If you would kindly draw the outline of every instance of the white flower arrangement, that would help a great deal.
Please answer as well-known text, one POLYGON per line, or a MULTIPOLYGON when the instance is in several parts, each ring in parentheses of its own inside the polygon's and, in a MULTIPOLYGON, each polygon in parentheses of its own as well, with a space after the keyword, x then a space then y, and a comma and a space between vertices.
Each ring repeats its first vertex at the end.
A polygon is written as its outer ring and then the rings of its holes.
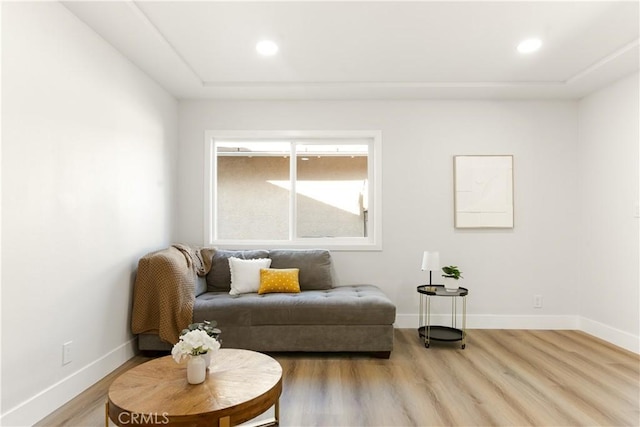
POLYGON ((210 351, 212 352, 220 348, 220 343, 215 339, 202 330, 192 330, 181 336, 179 342, 174 345, 172 349, 172 356, 177 363, 181 363, 182 359, 189 355, 195 356, 205 354, 210 351))

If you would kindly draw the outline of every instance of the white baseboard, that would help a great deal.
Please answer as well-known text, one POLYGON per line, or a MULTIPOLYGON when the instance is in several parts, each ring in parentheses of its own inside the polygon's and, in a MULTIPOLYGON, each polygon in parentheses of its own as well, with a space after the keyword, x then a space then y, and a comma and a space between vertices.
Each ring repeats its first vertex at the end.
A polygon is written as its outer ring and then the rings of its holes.
POLYGON ((579 317, 579 329, 584 332, 606 341, 620 347, 640 355, 640 337, 599 322, 583 317, 579 317))
MULTIPOLYGON (((579 329, 579 323, 578 316, 566 315, 467 315, 467 329, 545 329, 549 330, 558 329, 579 329)), ((419 315, 415 314, 398 314, 396 317, 395 328, 417 328, 419 321, 419 315)), ((451 325, 451 315, 431 315, 431 324, 451 325)), ((461 319, 458 315, 457 324, 461 325, 461 319)))
POLYGON ((3 413, 0 417, 0 425, 7 426, 31 426, 57 409, 100 380, 134 356, 135 352, 135 338, 124 343, 102 357, 78 370, 27 400, 3 413))

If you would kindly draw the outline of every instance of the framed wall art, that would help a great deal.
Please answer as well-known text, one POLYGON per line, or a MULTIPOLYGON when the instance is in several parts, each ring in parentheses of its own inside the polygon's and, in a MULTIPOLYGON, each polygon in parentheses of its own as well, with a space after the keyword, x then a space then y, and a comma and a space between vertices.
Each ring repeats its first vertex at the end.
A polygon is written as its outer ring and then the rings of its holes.
POLYGON ((514 228, 513 185, 513 155, 456 155, 454 159, 454 228, 514 228))

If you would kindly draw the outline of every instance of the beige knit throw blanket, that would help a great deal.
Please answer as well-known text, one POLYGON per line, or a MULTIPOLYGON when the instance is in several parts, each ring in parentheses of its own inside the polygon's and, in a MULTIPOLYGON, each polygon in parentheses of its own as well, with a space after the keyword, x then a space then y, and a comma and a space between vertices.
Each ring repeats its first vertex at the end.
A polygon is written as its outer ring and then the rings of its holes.
POLYGON ((195 287, 197 276, 205 276, 211 268, 211 261, 215 252, 214 248, 192 248, 186 245, 177 244, 168 248, 148 254, 139 260, 134 289, 132 316, 132 330, 133 334, 148 333, 157 333, 161 339, 171 344, 175 344, 179 339, 179 332, 188 326, 192 321, 195 298, 195 287))

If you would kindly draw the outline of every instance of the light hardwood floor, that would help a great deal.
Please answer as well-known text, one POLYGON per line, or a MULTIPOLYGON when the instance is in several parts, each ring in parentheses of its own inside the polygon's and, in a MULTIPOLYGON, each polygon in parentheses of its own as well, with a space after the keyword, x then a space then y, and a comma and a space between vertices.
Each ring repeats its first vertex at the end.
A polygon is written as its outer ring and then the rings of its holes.
MULTIPOLYGON (((570 331, 469 330, 466 349, 462 350, 456 344, 436 343, 425 349, 415 329, 398 329, 395 333, 395 346, 390 359, 377 359, 357 354, 272 354, 283 366, 283 392, 280 402, 280 426, 611 426, 640 426, 640 357, 583 333, 570 331)), ((138 356, 36 425, 41 426, 104 426, 104 404, 109 385, 118 374, 149 359, 138 356)))

